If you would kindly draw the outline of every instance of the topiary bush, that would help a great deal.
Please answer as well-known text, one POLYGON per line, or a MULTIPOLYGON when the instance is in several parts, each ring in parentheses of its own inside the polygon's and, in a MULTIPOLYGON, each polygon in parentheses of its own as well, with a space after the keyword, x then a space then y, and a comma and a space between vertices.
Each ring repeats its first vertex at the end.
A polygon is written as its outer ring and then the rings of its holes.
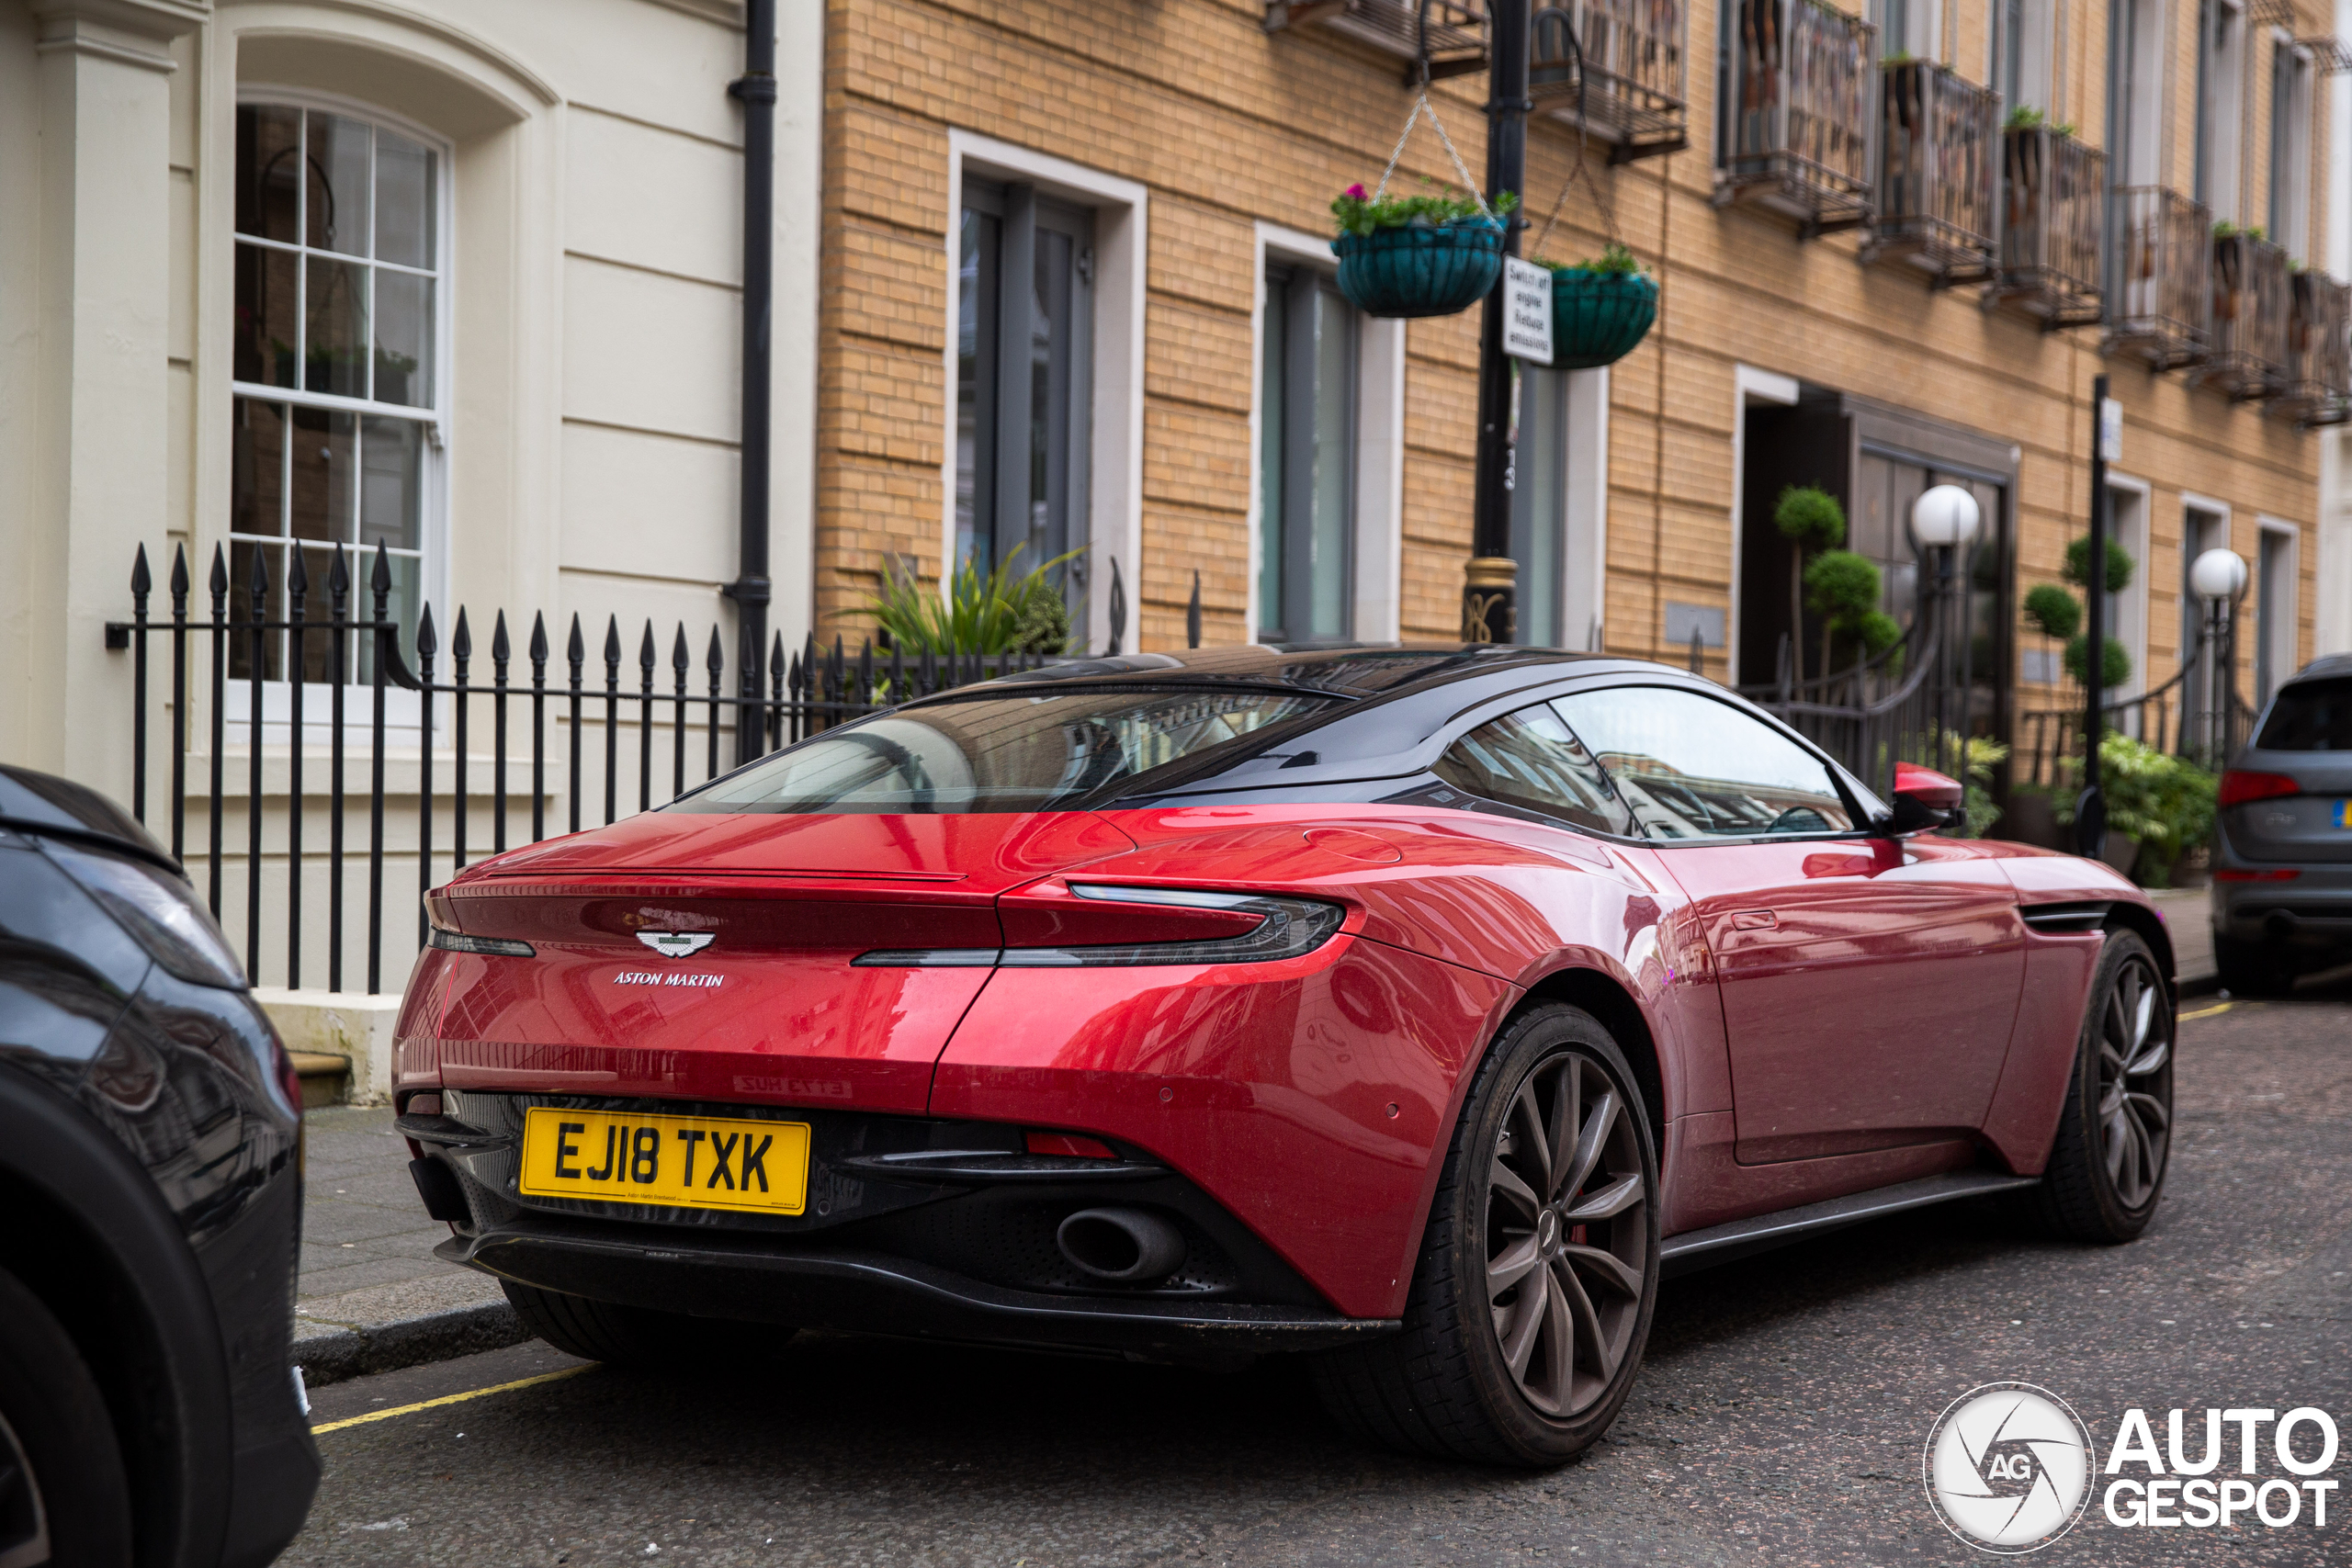
POLYGON ((2085 608, 2075 596, 2055 584, 2043 583, 2030 590, 2024 598, 2023 610, 2026 620, 2045 636, 2063 642, 2075 637, 2081 627, 2085 608))
MULTIPOLYGON (((2101 685, 2111 692, 2130 680, 2132 660, 2120 639, 2109 637, 2104 639, 2101 685)), ((2067 641, 2063 657, 2064 669, 2079 682, 2087 683, 2086 655, 2087 645, 2087 633, 2079 633, 2067 641)))
MULTIPOLYGON (((2106 592, 2120 592, 2131 581, 2134 565, 2133 559, 2120 545, 2110 539, 2107 543, 2106 592)), ((2086 536, 2075 537, 2067 547, 2064 573, 2065 580, 2078 587, 2086 586, 2088 574, 2089 540, 2086 536)))

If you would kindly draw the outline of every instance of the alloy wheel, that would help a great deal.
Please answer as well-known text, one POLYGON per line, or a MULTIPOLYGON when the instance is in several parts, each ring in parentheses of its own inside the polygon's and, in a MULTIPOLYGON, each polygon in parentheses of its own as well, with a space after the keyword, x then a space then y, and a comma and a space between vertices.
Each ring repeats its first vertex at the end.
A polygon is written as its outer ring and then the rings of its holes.
POLYGON ((1522 1396, 1539 1412, 1556 1418, 1571 1417, 1601 1399, 1633 1345, 1648 1270, 1648 1190, 1633 1110, 1609 1075, 1590 1057, 1569 1051, 1535 1065, 1513 1094, 1489 1164, 1486 1212, 1487 1291, 1493 1327, 1507 1369, 1522 1396))
POLYGON ((2101 1013, 2098 1032, 2098 1120, 2100 1154, 2117 1199, 2126 1209, 2138 1210, 2149 1203, 2162 1179, 2168 1153, 2172 1104, 2171 1013, 2163 1004, 2163 985, 2146 956, 2135 953, 2118 971, 2101 1013))
POLYGON ((39 1488, 28 1456, 5 1416, 0 1416, 0 1568, 36 1568, 51 1561, 51 1544, 39 1488))

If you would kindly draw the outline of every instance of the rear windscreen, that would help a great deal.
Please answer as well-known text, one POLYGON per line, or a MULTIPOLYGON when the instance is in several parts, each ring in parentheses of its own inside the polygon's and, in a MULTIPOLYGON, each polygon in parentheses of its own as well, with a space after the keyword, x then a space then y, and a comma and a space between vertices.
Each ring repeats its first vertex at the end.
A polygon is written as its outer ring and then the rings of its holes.
POLYGON ((664 809, 712 813, 973 813, 1076 808, 1130 778, 1328 709, 1337 699, 1308 695, 1199 690, 1092 691, 932 703, 845 725, 806 740, 673 804, 664 809))
POLYGON ((2259 749, 2295 751, 2352 750, 2352 677, 2301 682, 2289 685, 2280 692, 2256 742, 2259 749))

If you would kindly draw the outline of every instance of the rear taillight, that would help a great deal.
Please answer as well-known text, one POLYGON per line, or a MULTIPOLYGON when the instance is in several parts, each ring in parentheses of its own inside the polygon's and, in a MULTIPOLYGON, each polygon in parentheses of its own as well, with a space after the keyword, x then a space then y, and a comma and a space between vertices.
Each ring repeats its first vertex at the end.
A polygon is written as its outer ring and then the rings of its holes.
POLYGON ((1059 942, 1052 944, 1023 945, 1016 941, 1015 921, 1007 910, 1008 943, 999 963, 1009 967, 1115 966, 1272 962, 1301 955, 1318 947, 1339 930, 1345 918, 1344 907, 1317 900, 1198 890, 1070 885, 1069 892, 1083 901, 1100 901, 1122 928, 1120 941, 1110 942, 1059 942), (1204 913, 1232 923, 1239 917, 1253 917, 1250 923, 1233 934, 1204 935, 1198 928, 1204 913), (1162 934, 1148 930, 1155 913, 1170 928, 1162 934))
POLYGON ((528 942, 468 935, 458 930, 451 901, 442 891, 435 890, 424 895, 428 922, 427 946, 444 950, 484 955, 530 957, 537 952, 528 942))
POLYGON ((2218 882, 2279 882, 2294 880, 2301 875, 2301 868, 2282 867, 2257 869, 2216 869, 2212 874, 2212 879, 2218 882))
POLYGON ((1345 922, 1345 907, 1316 899, 1198 889, 1050 884, 1002 898, 999 908, 1005 938, 1001 950, 874 950, 854 961, 865 967, 969 966, 1042 967, 1170 965, 1272 962, 1306 954, 1329 941, 1345 922))
POLYGON ((1117 1157, 1114 1150, 1100 1140, 1083 1135, 1029 1129, 1024 1134, 1024 1146, 1030 1155, 1109 1159, 1117 1157))
POLYGON ((2218 805, 2223 808, 2261 800, 2300 795, 2302 791, 2300 783, 2291 776, 2267 772, 2232 769, 2224 773, 2219 785, 2218 805))

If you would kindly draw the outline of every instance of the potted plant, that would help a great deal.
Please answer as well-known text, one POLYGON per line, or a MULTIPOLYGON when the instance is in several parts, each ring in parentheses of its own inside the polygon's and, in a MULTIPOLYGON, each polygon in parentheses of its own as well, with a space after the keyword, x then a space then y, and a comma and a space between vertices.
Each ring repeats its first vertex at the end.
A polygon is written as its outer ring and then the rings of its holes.
POLYGON ((1369 197, 1359 183, 1334 198, 1330 208, 1340 231, 1330 245, 1340 259, 1338 285, 1343 296, 1370 317, 1392 319, 1456 314, 1485 298, 1500 276, 1506 220, 1518 203, 1514 193, 1501 192, 1482 209, 1475 197, 1442 192, 1407 197, 1369 197))
POLYGON ((1554 307, 1554 369, 1594 368, 1615 362, 1635 348, 1656 320, 1659 289, 1626 246, 1612 241, 1599 258, 1552 267, 1554 307))

